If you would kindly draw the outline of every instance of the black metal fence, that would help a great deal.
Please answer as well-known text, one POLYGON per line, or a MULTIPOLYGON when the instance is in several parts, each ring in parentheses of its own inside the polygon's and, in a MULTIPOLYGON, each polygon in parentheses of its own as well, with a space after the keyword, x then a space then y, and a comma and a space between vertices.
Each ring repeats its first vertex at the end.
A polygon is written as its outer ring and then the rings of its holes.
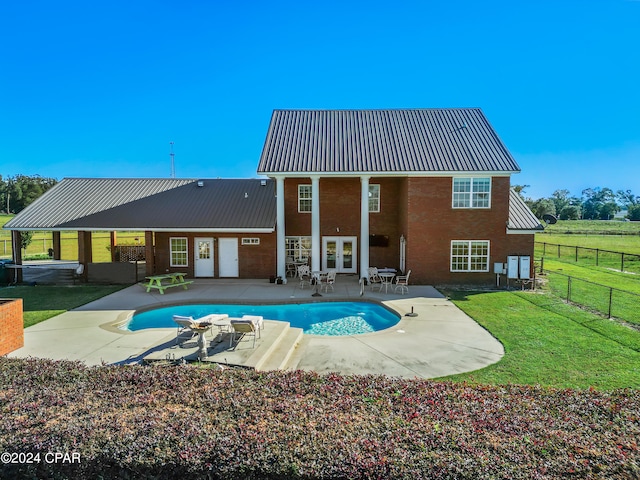
POLYGON ((618 270, 624 272, 640 273, 640 254, 613 251, 596 248, 577 246, 562 245, 544 242, 534 242, 538 248, 538 253, 545 257, 555 257, 564 261, 570 261, 581 264, 597 266, 618 270))
POLYGON ((598 312, 609 317, 615 317, 640 326, 640 295, 635 293, 622 290, 552 271, 543 270, 543 275, 547 277, 549 289, 556 295, 568 301, 598 312))

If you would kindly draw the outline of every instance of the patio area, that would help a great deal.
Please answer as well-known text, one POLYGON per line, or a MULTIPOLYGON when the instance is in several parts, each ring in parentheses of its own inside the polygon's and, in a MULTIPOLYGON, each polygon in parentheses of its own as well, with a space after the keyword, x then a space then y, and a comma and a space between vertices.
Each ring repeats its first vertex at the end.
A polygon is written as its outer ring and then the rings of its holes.
POLYGON ((119 329, 117 325, 127 320, 138 310, 185 303, 237 303, 329 301, 377 301, 394 310, 401 316, 400 322, 391 328, 378 332, 340 337, 303 335, 302 331, 276 319, 265 319, 265 327, 252 349, 253 339, 242 339, 234 350, 229 349, 228 337, 218 336, 214 341, 215 330, 208 335, 206 362, 266 370, 285 370, 302 369, 320 373, 337 372, 343 374, 380 374, 408 378, 433 378, 475 370, 499 361, 504 354, 503 345, 431 286, 410 285, 408 294, 387 293, 366 287, 362 295, 357 276, 338 276, 334 291, 315 298, 313 288, 300 289, 295 279, 284 285, 272 284, 266 280, 198 279, 185 290, 178 288, 167 290, 164 294, 154 291, 147 293, 141 285, 136 284, 79 308, 25 329, 25 346, 8 356, 80 360, 89 365, 130 364, 158 361, 192 361, 196 359, 198 348, 195 339, 176 346, 176 328, 156 328, 133 332, 119 329), (413 311, 416 316, 406 316, 413 311))

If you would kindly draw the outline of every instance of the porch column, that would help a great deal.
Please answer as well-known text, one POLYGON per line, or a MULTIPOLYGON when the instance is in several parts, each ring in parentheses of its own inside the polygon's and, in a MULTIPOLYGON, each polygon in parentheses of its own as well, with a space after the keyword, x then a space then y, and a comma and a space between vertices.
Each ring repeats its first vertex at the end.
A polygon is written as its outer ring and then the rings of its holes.
POLYGON ((312 185, 312 199, 311 232, 312 236, 311 261, 311 271, 320 271, 321 244, 320 231, 320 209, 319 176, 316 175, 311 177, 312 185))
MULTIPOLYGON (((15 265, 23 265, 22 256, 22 251, 21 232, 16 230, 11 230, 12 246, 12 251, 13 261, 15 265)), ((20 267, 15 270, 15 277, 14 279, 16 283, 20 283, 23 281, 22 270, 20 267)))
POLYGON ((59 231, 53 231, 52 234, 52 239, 53 259, 56 260, 61 260, 61 232, 59 231))
POLYGON ((366 277, 368 275, 369 261, 369 182, 370 176, 361 176, 361 215, 360 238, 360 278, 366 277))
POLYGON ((110 243, 111 261, 112 263, 116 261, 116 256, 117 236, 117 232, 115 231, 111 231, 110 234, 110 243))
POLYGON ((88 277, 88 264, 92 262, 92 235, 90 231, 78 231, 78 258, 79 264, 84 265, 84 269, 83 273, 84 277, 84 281, 86 282, 88 277))
POLYGON ((276 194, 277 206, 276 235, 277 245, 276 258, 277 262, 276 267, 276 274, 285 280, 286 276, 286 242, 285 219, 285 208, 284 177, 278 176, 276 179, 276 194))
POLYGON ((146 275, 150 276, 155 274, 155 257, 154 240, 154 236, 153 231, 145 231, 145 267, 146 275))

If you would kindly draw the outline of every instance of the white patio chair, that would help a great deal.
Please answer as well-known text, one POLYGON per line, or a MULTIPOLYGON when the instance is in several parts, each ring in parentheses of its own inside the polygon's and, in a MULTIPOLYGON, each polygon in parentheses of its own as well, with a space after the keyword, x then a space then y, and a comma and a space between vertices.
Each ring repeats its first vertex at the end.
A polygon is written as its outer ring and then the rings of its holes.
POLYGON ((368 282, 371 287, 371 291, 372 290, 376 284, 380 285, 382 284, 382 280, 379 276, 377 267, 369 267, 368 270, 368 279, 367 277, 368 282))
POLYGON ((234 349, 235 349, 240 340, 246 335, 253 335, 253 344, 252 348, 255 348, 256 337, 260 338, 260 329, 254 324, 252 320, 240 319, 232 319, 230 322, 233 331, 230 337, 230 342, 229 346, 230 348, 237 339, 236 347, 235 345, 234 349))
POLYGON ((298 268, 298 275, 300 283, 300 289, 304 288, 305 283, 306 284, 310 286, 311 284, 311 276, 310 267, 307 265, 299 265, 298 268))
POLYGON ((263 316, 251 315, 244 315, 240 318, 243 320, 249 320, 253 322, 256 327, 261 331, 264 327, 263 316))
POLYGON ((409 270, 406 275, 402 275, 396 276, 396 281, 395 285, 396 285, 394 290, 396 293, 399 288, 402 294, 407 293, 408 293, 408 285, 409 279, 411 272, 411 270, 409 270))
POLYGON ((334 284, 336 279, 336 275, 337 271, 334 269, 328 271, 326 275, 320 277, 320 290, 321 292, 324 288, 327 293, 330 286, 333 292, 334 290, 334 284))
POLYGON ((173 321, 177 324, 176 345, 183 343, 197 335, 197 332, 193 330, 195 323, 193 317, 189 316, 173 315, 173 321), (179 342, 179 338, 181 334, 191 334, 181 342, 179 342))

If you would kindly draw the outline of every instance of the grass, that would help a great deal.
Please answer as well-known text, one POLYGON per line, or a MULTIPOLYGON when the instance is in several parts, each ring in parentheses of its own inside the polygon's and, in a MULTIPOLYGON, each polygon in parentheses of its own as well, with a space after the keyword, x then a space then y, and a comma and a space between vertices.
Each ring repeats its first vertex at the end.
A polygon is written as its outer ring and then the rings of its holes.
POLYGON ((630 234, 640 235, 640 222, 607 221, 597 220, 558 220, 556 224, 545 226, 545 234, 613 234, 626 235, 630 234))
POLYGON ((447 293, 458 306, 503 343, 506 354, 501 361, 478 371, 446 377, 454 381, 465 381, 477 384, 522 384, 550 386, 561 388, 593 388, 606 390, 629 387, 640 388, 640 332, 612 321, 569 305, 550 295, 531 292, 464 292, 448 291, 447 293))
POLYGON ((103 297, 124 288, 124 286, 116 286, 85 285, 81 286, 21 286, 0 288, 0 298, 23 298, 24 324, 25 328, 36 324, 40 322, 103 297))
POLYGON ((610 287, 640 294, 640 276, 635 274, 621 272, 608 270, 604 268, 559 261, 554 259, 545 257, 544 262, 544 269, 549 271, 556 272, 571 276, 610 287))

